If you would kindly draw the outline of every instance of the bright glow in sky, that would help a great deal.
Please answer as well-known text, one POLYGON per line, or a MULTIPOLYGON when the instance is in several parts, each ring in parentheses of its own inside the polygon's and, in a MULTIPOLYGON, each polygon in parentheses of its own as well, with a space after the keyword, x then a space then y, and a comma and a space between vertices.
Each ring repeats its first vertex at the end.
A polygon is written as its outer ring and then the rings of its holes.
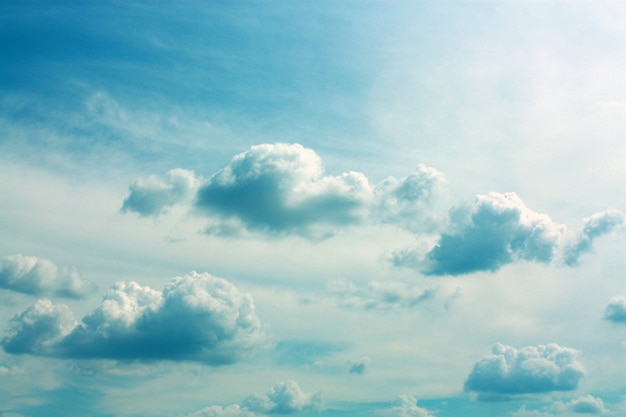
POLYGON ((618 1, 455 1, 391 2, 279 1, 273 2, 1 1, 0 12, 0 414, 5 417, 66 416, 261 417, 265 416, 524 417, 626 416, 626 20, 626 3, 618 1))

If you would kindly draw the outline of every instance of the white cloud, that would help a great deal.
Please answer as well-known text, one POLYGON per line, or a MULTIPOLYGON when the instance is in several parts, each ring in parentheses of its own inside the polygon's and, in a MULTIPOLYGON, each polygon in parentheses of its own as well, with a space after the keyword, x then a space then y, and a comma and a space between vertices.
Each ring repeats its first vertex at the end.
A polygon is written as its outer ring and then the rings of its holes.
POLYGON ((578 351, 555 344, 530 346, 518 349, 498 343, 493 347, 492 354, 485 356, 474 365, 473 369, 465 382, 465 390, 479 393, 479 399, 487 400, 491 398, 505 398, 510 395, 572 390, 577 388, 579 381, 585 374, 582 364, 578 360, 578 351))
POLYGON ((218 406, 210 406, 205 408, 188 416, 190 417, 255 417, 259 415, 242 408, 238 405, 234 404, 226 407, 218 406))
POLYGON ((366 222, 391 223, 412 231, 434 228, 435 220, 429 209, 445 182, 443 175, 434 169, 419 165, 415 173, 401 179, 388 178, 373 188, 364 174, 352 170, 337 176, 325 176, 321 158, 312 150, 297 144, 276 143, 257 145, 233 157, 229 164, 206 180, 199 184, 192 173, 181 169, 170 171, 166 180, 155 176, 134 181, 130 186, 130 192, 123 204, 122 211, 134 211, 143 216, 154 216, 163 213, 166 208, 176 204, 193 201, 197 213, 210 218, 205 233, 226 236, 239 235, 245 230, 278 234, 294 234, 312 238, 324 238, 333 234, 333 229, 366 222))
POLYGON ((414 396, 410 395, 401 395, 394 403, 390 413, 386 414, 392 417, 433 417, 430 411, 417 405, 417 400, 414 396))
POLYGON ((600 415, 610 413, 605 407, 602 399, 590 395, 586 395, 568 402, 558 401, 540 410, 528 410, 524 405, 517 411, 511 413, 511 417, 571 417, 585 415, 600 415))
POLYGON ((343 279, 338 279, 327 282, 327 291, 339 300, 339 305, 348 308, 375 309, 387 309, 396 307, 411 308, 434 297, 436 290, 431 288, 425 290, 408 286, 402 282, 394 281, 370 281, 366 287, 360 288, 351 282, 343 279))
POLYGON ((616 296, 611 298, 605 310, 604 318, 610 321, 622 323, 622 322, 626 322, 626 296, 616 296))
POLYGON ((53 295, 68 298, 82 298, 92 293, 96 289, 95 284, 81 278, 76 268, 64 266, 60 267, 49 260, 32 256, 25 256, 20 253, 3 257, 0 261, 0 288, 33 295, 53 295))
POLYGON ((163 213, 172 206, 186 201, 192 199, 199 183, 193 172, 182 169, 176 169, 168 171, 165 180, 153 175, 145 179, 141 178, 134 180, 129 187, 129 194, 122 204, 122 212, 135 212, 144 217, 149 216, 155 216, 163 213))
POLYGON ((617 228, 624 225, 626 217, 621 211, 611 209, 605 211, 593 214, 590 218, 584 220, 583 228, 576 238, 566 244, 564 255, 564 260, 566 264, 573 265, 577 263, 581 255, 590 251, 594 240, 600 236, 611 232, 617 228))
POLYGON ((173 279, 162 292, 134 283, 118 283, 105 293, 101 305, 85 317, 79 325, 74 319, 68 307, 63 305, 54 305, 48 301, 41 301, 14 319, 17 324, 12 335, 2 341, 7 352, 74 358, 85 358, 135 360, 183 360, 196 361, 212 365, 232 363, 261 343, 264 339, 251 297, 238 291, 231 283, 206 273, 200 274, 194 273, 173 279))
POLYGON ((321 408, 322 404, 321 394, 319 392, 307 393, 303 391, 295 381, 288 380, 276 383, 267 394, 254 394, 245 399, 243 403, 244 407, 254 412, 265 413, 288 414, 301 411, 321 408))

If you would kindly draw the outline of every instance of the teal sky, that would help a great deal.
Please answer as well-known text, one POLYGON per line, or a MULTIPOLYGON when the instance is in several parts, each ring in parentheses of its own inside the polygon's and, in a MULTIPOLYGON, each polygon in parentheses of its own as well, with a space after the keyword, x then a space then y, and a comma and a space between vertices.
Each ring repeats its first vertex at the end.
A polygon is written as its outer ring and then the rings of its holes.
POLYGON ((264 416, 533 417, 623 416, 626 412, 626 257, 626 6, 619 1, 481 1, 71 2, 0 2, 0 415, 9 417, 50 416, 260 417, 264 416))

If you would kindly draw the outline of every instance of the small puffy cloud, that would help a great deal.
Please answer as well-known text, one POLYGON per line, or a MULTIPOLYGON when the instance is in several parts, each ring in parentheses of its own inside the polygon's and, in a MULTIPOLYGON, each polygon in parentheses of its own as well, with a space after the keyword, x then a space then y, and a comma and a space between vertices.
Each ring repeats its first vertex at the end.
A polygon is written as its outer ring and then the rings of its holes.
POLYGON ((83 279, 74 267, 58 266, 49 260, 32 256, 25 256, 20 253, 3 257, 0 261, 0 288, 32 295, 53 295, 68 298, 81 298, 93 293, 96 287, 93 283, 83 279))
POLYGON ((327 290, 330 294, 339 299, 339 305, 346 308, 377 309, 388 309, 397 307, 408 308, 412 308, 425 301, 434 298, 436 291, 435 289, 421 289, 409 287, 404 283, 396 281, 371 281, 366 287, 360 288, 351 282, 343 279, 338 279, 327 282, 327 290))
POLYGON ((7 352, 74 358, 133 360, 189 360, 216 366, 233 362, 262 342, 264 338, 251 296, 238 291, 236 287, 227 281, 207 274, 194 273, 173 279, 162 292, 132 282, 128 283, 120 282, 107 291, 100 306, 83 318, 82 323, 77 323, 66 305, 54 305, 48 301, 40 301, 13 320, 15 324, 13 334, 3 339, 2 344, 7 352))
POLYGON ((564 262, 568 265, 573 265, 577 264, 581 255, 590 251, 594 240, 600 236, 607 234, 622 226, 626 223, 626 215, 621 211, 610 209, 593 215, 589 218, 584 220, 583 228, 576 238, 566 244, 564 251, 564 262))
POLYGON ((578 360, 578 351, 555 344, 531 346, 518 349, 498 343, 493 347, 492 354, 485 356, 474 365, 473 369, 465 382, 465 389, 479 394, 479 399, 486 400, 493 398, 506 398, 513 395, 557 391, 566 391, 576 389, 579 381, 585 374, 582 364, 578 360))
POLYGON ((191 172, 180 169, 170 171, 165 179, 154 176, 134 181, 130 186, 130 192, 123 204, 122 211, 135 211, 141 216, 156 216, 175 204, 186 202, 193 206, 195 213, 210 218, 204 233, 219 236, 237 236, 246 231, 264 232, 277 235, 296 235, 317 239, 331 236, 336 228, 367 222, 394 224, 411 231, 433 229, 434 221, 429 209, 445 182, 442 174, 432 168, 420 165, 415 172, 404 178, 398 179, 389 177, 373 188, 364 174, 352 171, 336 176, 325 175, 321 158, 312 150, 297 144, 276 143, 256 145, 237 155, 223 168, 205 180, 197 180, 191 172))
POLYGON ((242 408, 238 405, 234 404, 226 407, 218 406, 210 406, 205 408, 188 416, 190 417, 256 417, 259 415, 242 408))
POLYGON ((604 317, 607 320, 618 323, 626 323, 626 296, 616 296, 611 298, 605 310, 604 317))
POLYGON ((384 414, 390 417, 433 417, 430 411, 417 405, 417 400, 414 396, 410 395, 400 395, 394 403, 392 408, 391 408, 390 412, 385 412, 384 414))
POLYGON ((540 410, 528 410, 524 404, 518 411, 512 413, 510 417, 572 417, 584 415, 601 415, 609 412, 605 407, 602 399, 591 395, 586 395, 579 398, 566 402, 558 401, 540 410))
POLYGON ((193 172, 182 169, 174 169, 169 171, 164 179, 153 175, 146 178, 140 178, 133 181, 129 187, 129 193, 123 203, 121 210, 123 212, 134 212, 143 217, 154 216, 164 213, 167 209, 177 204, 185 202, 193 198, 199 184, 199 180, 195 176, 193 172))
MULTIPOLYGON (((457 275, 486 270, 494 271, 507 264, 519 260, 526 260, 546 263, 552 260, 559 247, 565 227, 555 223, 546 215, 531 211, 515 193, 499 193, 493 192, 486 195, 479 195, 471 206, 460 207, 453 210, 451 214, 451 230, 441 235, 436 245, 427 253, 422 268, 427 275, 457 275)), ((415 254, 409 252, 396 256, 395 265, 401 265, 405 262, 416 264, 415 254)))
POLYGON ((370 360, 368 357, 364 357, 360 359, 355 361, 350 361, 349 363, 350 367, 349 369, 349 373, 361 375, 364 374, 366 369, 369 365, 370 360))
POLYGON ((267 394, 254 394, 245 399, 242 406, 250 411, 265 414, 269 413, 286 414, 314 409, 320 409, 322 405, 321 395, 319 392, 307 393, 303 391, 295 381, 287 380, 288 381, 276 383, 267 394))

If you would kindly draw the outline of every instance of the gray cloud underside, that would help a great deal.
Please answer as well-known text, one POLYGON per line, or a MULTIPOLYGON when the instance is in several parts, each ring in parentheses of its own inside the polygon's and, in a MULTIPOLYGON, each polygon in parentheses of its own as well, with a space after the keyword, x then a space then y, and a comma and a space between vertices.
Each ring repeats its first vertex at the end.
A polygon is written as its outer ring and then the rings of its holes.
POLYGON ((134 181, 121 210, 135 212, 142 216, 159 215, 174 204, 192 202, 196 212, 210 219, 205 233, 220 235, 237 235, 243 230, 259 231, 282 235, 289 234, 318 238, 330 236, 334 228, 367 222, 390 223, 412 230, 433 221, 426 209, 434 199, 445 181, 442 174, 431 168, 419 166, 415 172, 402 179, 390 177, 373 188, 363 173, 351 171, 337 176, 324 176, 322 161, 315 152, 298 144, 277 143, 257 145, 234 157, 229 164, 205 181, 194 181, 187 170, 172 170, 164 180, 155 176, 134 181))
POLYGON ((616 296, 611 298, 605 310, 604 319, 617 323, 626 323, 626 296, 616 296))
POLYGON ((67 298, 82 298, 94 292, 96 288, 95 284, 80 277, 79 273, 73 267, 59 266, 49 260, 32 256, 25 256, 21 254, 4 256, 0 261, 0 288, 31 295, 52 295, 67 298))
POLYGON ((17 354, 28 354, 69 358, 83 358, 149 361, 154 360, 188 360, 213 365, 232 363, 263 342, 264 338, 251 296, 239 292, 231 283, 207 274, 194 273, 173 279, 162 292, 132 282, 128 283, 120 282, 105 293, 102 303, 79 323, 67 306, 54 304, 47 300, 41 300, 13 319, 14 333, 1 341, 6 352, 17 354))
POLYGON ((505 265, 521 260, 543 263, 557 262, 567 265, 575 265, 581 256, 591 250, 593 240, 616 229, 624 224, 624 214, 616 210, 609 210, 595 214, 589 219, 585 220, 583 230, 572 238, 567 235, 565 225, 557 224, 548 216, 529 209, 515 193, 499 193, 493 192, 485 195, 478 195, 472 205, 456 207, 451 210, 449 230, 442 234, 433 248, 423 256, 419 251, 406 248, 395 252, 390 261, 396 266, 419 269, 427 275, 459 275, 482 271, 495 271, 505 265))
POLYGON ((465 390, 479 393, 479 399, 502 398, 517 394, 538 393, 556 391, 567 391, 576 389, 579 381, 585 374, 582 364, 578 360, 578 351, 555 344, 531 346, 518 349, 497 343, 494 347, 491 354, 484 357, 475 364, 473 369, 465 382, 465 390))

